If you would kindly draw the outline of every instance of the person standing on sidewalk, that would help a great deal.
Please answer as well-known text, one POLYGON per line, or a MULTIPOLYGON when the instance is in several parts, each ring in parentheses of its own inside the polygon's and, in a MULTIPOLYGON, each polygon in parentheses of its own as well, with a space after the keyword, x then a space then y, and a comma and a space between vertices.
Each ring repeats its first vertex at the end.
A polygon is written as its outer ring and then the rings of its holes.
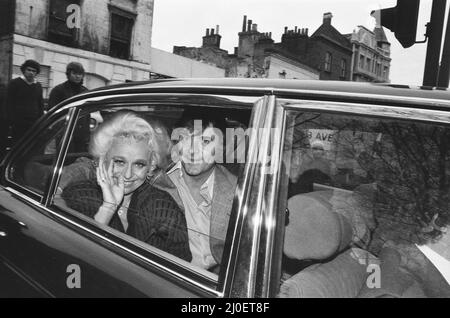
MULTIPOLYGON (((85 73, 85 71, 81 63, 75 62, 70 62, 66 68, 67 81, 54 87, 50 92, 49 101, 49 109, 69 98, 84 92, 88 90, 83 84, 85 73)), ((70 152, 86 152, 90 137, 90 116, 85 116, 78 119, 78 124, 73 137, 71 144, 70 152)))
POLYGON ((6 105, 8 126, 11 126, 12 144, 15 144, 37 120, 40 117, 44 114, 44 108, 43 93, 41 84, 36 81, 36 77, 40 72, 40 64, 33 60, 26 60, 20 68, 23 75, 10 81, 7 88, 6 99, 6 105))

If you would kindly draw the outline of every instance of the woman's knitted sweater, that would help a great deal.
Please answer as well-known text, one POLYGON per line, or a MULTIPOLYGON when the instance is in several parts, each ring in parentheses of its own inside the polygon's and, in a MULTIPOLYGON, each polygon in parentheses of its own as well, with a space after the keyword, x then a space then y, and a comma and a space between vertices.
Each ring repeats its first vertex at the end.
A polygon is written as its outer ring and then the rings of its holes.
MULTIPOLYGON (((177 204, 167 192, 158 189, 147 183, 145 183, 132 194, 127 216, 129 225, 126 232, 116 212, 108 225, 111 227, 127 234, 155 247, 172 254, 187 261, 191 261, 192 257, 189 247, 188 235, 186 221, 184 214, 177 204)), ((103 202, 101 189, 95 181, 91 180, 84 180, 68 184, 62 193, 63 198, 69 207, 83 214, 93 218, 103 202)))

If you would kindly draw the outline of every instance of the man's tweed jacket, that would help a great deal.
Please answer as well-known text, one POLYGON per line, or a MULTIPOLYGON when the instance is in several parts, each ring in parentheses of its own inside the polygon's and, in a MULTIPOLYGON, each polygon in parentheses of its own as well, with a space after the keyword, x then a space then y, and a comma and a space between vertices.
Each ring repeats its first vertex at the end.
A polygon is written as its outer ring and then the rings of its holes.
MULTIPOLYGON (((212 254, 217 263, 221 263, 224 246, 232 205, 237 183, 237 177, 220 164, 216 164, 211 213, 210 232, 210 245, 212 254)), ((153 179, 154 186, 167 192, 171 195, 178 204, 180 208, 184 209, 181 198, 176 187, 165 173, 162 173, 153 179)))

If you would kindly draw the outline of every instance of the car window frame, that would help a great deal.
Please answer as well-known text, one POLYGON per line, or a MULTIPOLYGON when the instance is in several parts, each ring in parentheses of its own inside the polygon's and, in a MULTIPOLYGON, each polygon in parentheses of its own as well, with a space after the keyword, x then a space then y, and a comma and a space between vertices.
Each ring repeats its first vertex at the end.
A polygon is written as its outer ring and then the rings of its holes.
MULTIPOLYGON (((100 229, 94 222, 84 220, 80 222, 78 217, 60 208, 56 208, 52 203, 56 193, 58 183, 61 176, 63 165, 71 138, 64 145, 62 158, 52 178, 51 186, 45 199, 46 206, 56 217, 65 219, 63 220, 72 224, 72 228, 77 228, 77 231, 86 231, 98 242, 106 240, 109 244, 113 244, 116 248, 131 254, 141 259, 143 267, 148 270, 157 271, 168 278, 175 282, 184 284, 184 288, 190 288, 209 297, 225 297, 229 294, 225 288, 226 284, 224 279, 228 279, 223 272, 223 269, 219 275, 217 281, 206 278, 198 272, 184 268, 178 263, 174 262, 169 262, 165 259, 160 254, 132 242, 126 238, 120 237, 115 233, 107 229, 100 229), (115 238, 110 239, 111 235, 115 238)), ((264 97, 258 94, 251 94, 241 95, 235 92, 220 92, 215 91, 210 93, 206 92, 196 93, 177 93, 163 92, 165 93, 125 94, 111 95, 89 98, 66 105, 62 108, 75 108, 72 118, 76 118, 85 110, 89 111, 89 108, 97 110, 122 106, 127 107, 147 105, 150 100, 155 97, 160 98, 164 96, 172 96, 176 95, 179 98, 183 96, 199 96, 216 97, 225 96, 231 98, 235 97, 244 100, 253 100, 252 106, 242 106, 242 108, 250 109, 253 114, 255 107, 254 103, 264 97)), ((71 137, 76 125, 75 119, 71 125, 70 136, 71 137)), ((237 215, 242 213, 234 209, 234 204, 230 215, 237 215)), ((190 105, 186 104, 185 106, 195 107, 199 105, 190 105)), ((226 246, 224 250, 224 255, 227 255, 226 246)), ((229 228, 233 221, 230 218, 229 228)), ((213 107, 224 107, 222 106, 210 106, 213 107)), ((169 104, 164 106, 174 106, 169 104)))
MULTIPOLYGON (((380 97, 379 101, 375 98, 367 100, 354 100, 341 101, 339 97, 332 101, 326 101, 307 97, 297 96, 281 97, 277 95, 277 108, 283 115, 285 121, 287 118, 287 112, 291 110, 297 111, 316 112, 331 115, 336 114, 340 116, 345 115, 351 115, 363 118, 373 118, 388 119, 432 125, 435 124, 446 126, 450 129, 450 101, 439 101, 439 108, 434 108, 434 100, 410 99, 401 104, 397 99, 393 105, 387 105, 385 96, 380 97), (287 105, 283 103, 287 101, 296 102, 287 105), (448 110, 444 110, 441 106, 449 106, 448 110), (421 103, 421 107, 416 106, 421 103)), ((282 176, 277 180, 281 181, 289 177, 291 151, 293 146, 289 144, 290 148, 282 154, 280 161, 289 163, 286 169, 286 176, 282 176)), ((272 285, 269 294, 275 298, 279 291, 279 286, 272 285)), ((276 235, 284 241, 285 228, 282 225, 276 235)), ((284 146, 286 135, 284 129, 281 142, 284 146)), ((285 212, 279 212, 280 216, 285 216, 285 212)), ((284 218, 280 218, 283 223, 284 225, 284 218)), ((280 206, 284 206, 282 201, 280 206)))
POLYGON ((49 185, 44 189, 43 194, 38 193, 28 187, 13 180, 10 176, 13 172, 13 165, 18 158, 22 153, 23 150, 33 143, 33 137, 37 136, 46 129, 48 128, 49 124, 65 117, 63 136, 60 149, 56 149, 56 160, 53 166, 53 171, 51 175, 52 180, 58 168, 58 162, 61 161, 62 150, 66 147, 66 142, 71 132, 71 128, 70 123, 74 121, 74 115, 75 109, 61 109, 48 116, 44 117, 35 125, 28 132, 21 141, 5 159, 5 173, 4 177, 6 186, 16 190, 22 194, 39 203, 44 205, 49 194, 49 185))

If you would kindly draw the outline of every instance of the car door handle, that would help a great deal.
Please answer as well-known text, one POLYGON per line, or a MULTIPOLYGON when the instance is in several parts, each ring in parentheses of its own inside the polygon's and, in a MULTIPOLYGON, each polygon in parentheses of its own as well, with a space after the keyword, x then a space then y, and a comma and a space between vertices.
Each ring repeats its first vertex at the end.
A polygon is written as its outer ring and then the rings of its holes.
POLYGON ((0 239, 2 237, 6 237, 7 235, 8 234, 4 231, 0 231, 0 239))

